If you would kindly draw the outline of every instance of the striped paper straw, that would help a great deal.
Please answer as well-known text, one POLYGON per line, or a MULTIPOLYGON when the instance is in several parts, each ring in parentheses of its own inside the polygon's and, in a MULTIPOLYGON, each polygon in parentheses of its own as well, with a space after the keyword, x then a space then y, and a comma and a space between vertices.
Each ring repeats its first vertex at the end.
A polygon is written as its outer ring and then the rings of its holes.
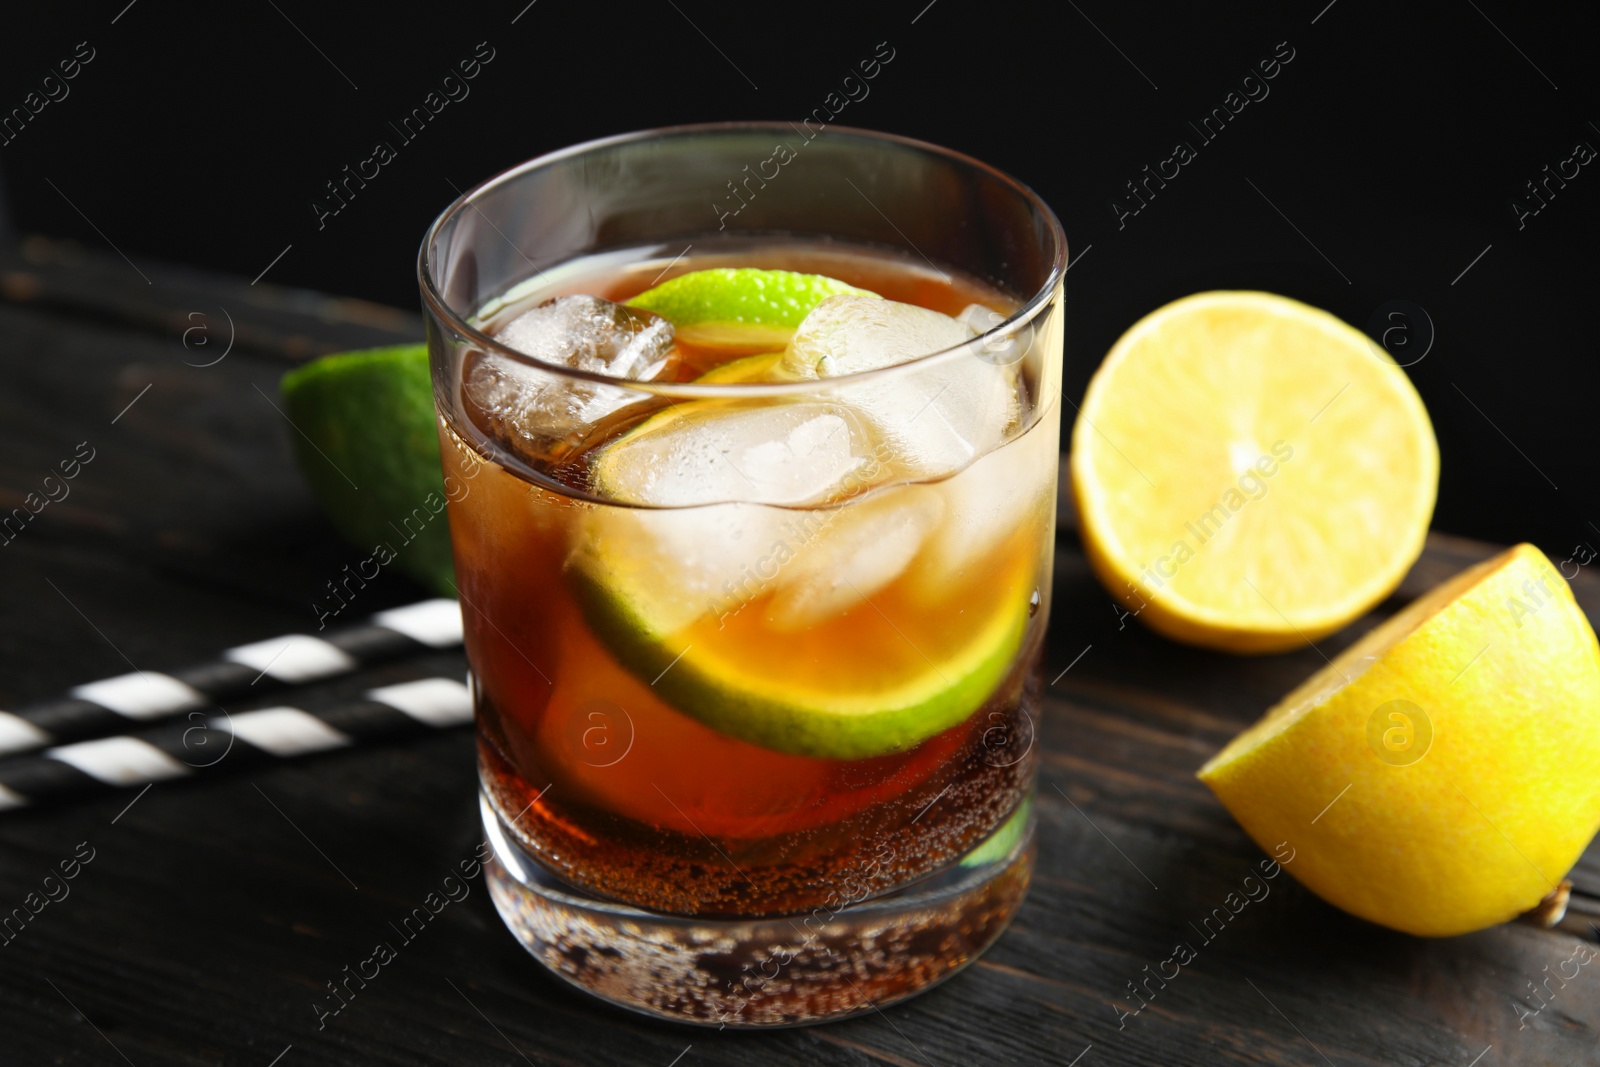
POLYGON ((375 614, 363 622, 331 630, 325 635, 289 634, 228 649, 216 659, 169 672, 138 671, 77 686, 62 698, 0 713, 0 756, 32 751, 76 739, 114 734, 138 723, 169 717, 220 701, 349 674, 363 667, 427 650, 456 647, 462 643, 462 620, 456 600, 433 599, 375 614))
POLYGON ((474 718, 469 688, 452 678, 428 678, 369 690, 359 700, 323 709, 281 706, 245 712, 204 715, 193 711, 187 719, 165 723, 133 735, 111 736, 50 748, 40 753, 0 760, 0 810, 79 796, 104 789, 144 786, 159 781, 223 772, 384 739, 428 733, 469 723, 474 718))

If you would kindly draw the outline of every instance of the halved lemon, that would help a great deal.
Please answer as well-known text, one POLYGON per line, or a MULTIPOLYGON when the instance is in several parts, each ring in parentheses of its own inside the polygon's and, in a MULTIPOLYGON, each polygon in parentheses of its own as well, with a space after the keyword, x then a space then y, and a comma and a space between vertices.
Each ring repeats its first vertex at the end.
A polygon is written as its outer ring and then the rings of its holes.
POLYGON ((1438 489, 1438 452, 1431 425, 1418 393, 1391 358, 1356 329, 1323 311, 1283 297, 1261 292, 1208 292, 1177 300, 1141 319, 1118 340, 1089 384, 1073 434, 1070 464, 1086 554, 1107 589, 1153 629, 1177 640, 1239 653, 1293 648, 1345 626, 1392 591, 1421 551, 1438 489))
POLYGON ((1600 827, 1600 644, 1565 582, 1536 547, 1521 544, 1452 578, 1374 629, 1289 695, 1200 769, 1199 775, 1257 843, 1283 858, 1286 869, 1323 899, 1364 919, 1421 936, 1443 936, 1483 929, 1531 909, 1556 888, 1600 827))

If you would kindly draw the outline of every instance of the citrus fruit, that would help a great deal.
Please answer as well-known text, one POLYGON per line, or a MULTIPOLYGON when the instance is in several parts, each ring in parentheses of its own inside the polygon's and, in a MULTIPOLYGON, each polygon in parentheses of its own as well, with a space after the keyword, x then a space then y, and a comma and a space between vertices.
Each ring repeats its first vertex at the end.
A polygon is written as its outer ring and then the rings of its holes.
MULTIPOLYGON (((983 704, 1008 673, 1027 629, 1033 561, 1026 553, 1009 554, 999 576, 965 583, 976 588, 955 619, 927 610, 924 601, 948 595, 963 574, 918 563, 911 595, 895 583, 919 560, 950 557, 930 550, 945 522, 945 494, 929 486, 903 484, 852 500, 885 480, 884 442, 868 400, 899 399, 873 394, 849 404, 829 399, 740 398, 695 400, 660 410, 602 448, 589 470, 595 488, 606 500, 642 507, 608 507, 586 512, 566 569, 589 623, 622 664, 680 711, 725 734, 778 751, 823 759, 857 759, 904 751, 963 722, 983 704), (850 639, 824 632, 837 624, 849 627, 850 639)), ((648 307, 677 320, 702 313, 688 305, 766 279, 793 298, 767 320, 799 322, 802 293, 814 310, 825 298, 907 309, 818 276, 736 270, 685 274, 674 300, 648 307)), ((699 382, 786 379, 788 352, 751 355, 712 369, 699 382)), ((946 346, 886 346, 879 315, 868 358, 890 363, 946 346)), ((916 308, 965 340, 974 332, 951 318, 916 308)), ((928 434, 941 433, 940 420, 928 418, 928 434)), ((895 463, 906 449, 888 448, 895 463)))
POLYGON ((683 274, 633 297, 627 304, 657 313, 673 323, 676 338, 689 344, 712 348, 784 348, 799 323, 824 299, 836 294, 875 295, 830 277, 789 271, 748 268, 714 268, 683 274))
MULTIPOLYGON (((776 603, 786 589, 798 589, 791 611, 816 613, 793 620, 787 633, 752 643, 744 625, 733 638, 715 616, 719 588, 704 576, 709 566, 736 578, 747 568, 732 556, 742 538, 764 537, 762 549, 785 535, 766 526, 760 509, 745 505, 649 512, 617 508, 594 513, 569 565, 569 577, 591 626, 622 663, 677 709, 720 732, 777 751, 823 759, 856 759, 904 751, 964 721, 984 703, 1006 675, 1022 641, 1029 612, 1031 561, 1019 558, 1001 582, 973 599, 964 618, 937 642, 920 634, 911 648, 890 633, 873 635, 902 655, 873 657, 863 647, 841 650, 825 638, 811 638, 801 622, 821 623, 854 608, 870 627, 889 628, 868 598, 909 562, 906 553, 889 549, 864 560, 833 559, 833 542, 904 541, 919 536, 919 508, 892 500, 868 513, 869 502, 842 509, 836 522, 855 524, 855 530, 828 529, 813 544, 798 544, 794 561, 777 570, 780 583, 795 570, 795 584, 781 586, 772 596, 776 603), (808 554, 856 571, 852 583, 836 590, 852 600, 848 606, 805 587, 817 567, 799 573, 808 554)), ((765 605, 753 604, 743 610, 760 613, 765 605)))
POLYGON ((714 384, 750 383, 781 380, 776 376, 784 353, 777 351, 743 357, 720 364, 695 379, 695 383, 714 384))
POLYGON ((597 466, 597 482, 619 498, 695 502, 698 506, 597 508, 585 514, 566 565, 568 578, 592 628, 622 664, 680 711, 723 733, 778 751, 824 759, 857 759, 906 750, 968 719, 1003 680, 1021 644, 1029 614, 1034 562, 1026 552, 1005 553, 1000 573, 971 577, 918 564, 947 520, 943 494, 933 486, 901 485, 830 509, 779 507, 747 502, 814 496, 850 483, 852 433, 828 405, 800 403, 730 410, 719 406, 670 409, 609 445, 597 466), (663 467, 662 458, 702 438, 710 451, 733 459, 681 479, 682 467, 663 467), (915 583, 922 598, 950 597, 952 583, 962 583, 962 613, 932 612, 887 590, 898 581, 915 583), (838 624, 850 627, 851 641, 825 632, 838 624), (788 442, 809 441, 809 452, 788 442))
POLYGON ((439 593, 454 596, 452 559, 431 379, 426 345, 415 344, 325 356, 283 375, 280 389, 299 466, 335 527, 356 547, 372 553, 386 545, 398 569, 439 593))
POLYGON ((1437 492, 1439 454, 1427 414, 1413 386, 1389 356, 1355 329, 1326 312, 1268 292, 1207 292, 1180 299, 1144 317, 1118 340, 1089 384, 1072 437, 1070 465, 1086 554, 1104 585, 1148 626, 1176 640, 1236 652, 1265 652, 1298 646, 1343 627, 1392 592, 1421 550, 1437 492))
POLYGON ((1593 630, 1563 580, 1537 548, 1521 544, 1456 576, 1376 627, 1280 702, 1200 769, 1199 776, 1259 845, 1293 855, 1286 868, 1325 901, 1370 921, 1421 936, 1449 936, 1497 924, 1528 910, 1556 888, 1600 826, 1600 651, 1593 630))
POLYGON ((1033 806, 1033 795, 1029 793, 1011 816, 984 842, 960 860, 960 866, 966 868, 981 867, 1007 858, 1022 839, 1027 829, 1033 806))

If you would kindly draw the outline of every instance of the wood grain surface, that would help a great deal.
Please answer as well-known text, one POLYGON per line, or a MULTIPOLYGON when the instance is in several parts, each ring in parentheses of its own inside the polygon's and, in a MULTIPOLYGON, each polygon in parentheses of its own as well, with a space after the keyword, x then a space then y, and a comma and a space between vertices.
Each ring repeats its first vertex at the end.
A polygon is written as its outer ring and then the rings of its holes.
MULTIPOLYGON (((1529 989, 1600 933, 1600 850, 1592 848, 1576 871, 1572 911, 1554 931, 1516 923, 1469 936, 1429 942, 1348 918, 1284 877, 1241 913, 1136 1016, 1120 1017, 1115 1001, 1239 883, 1264 856, 1193 775, 1205 759, 1276 699, 1399 604, 1496 547, 1437 534, 1399 593, 1368 619, 1309 650, 1244 660, 1176 646, 1119 619, 1086 565, 1064 514, 1047 663, 1037 880, 1014 925, 974 967, 918 999, 836 1025, 762 1033, 713 1032, 659 1023, 602 1005, 547 976, 504 931, 479 881, 319 1030, 312 1005, 345 967, 361 960, 479 841, 472 745, 468 731, 57 807, 0 815, 0 912, 10 912, 84 842, 94 858, 0 953, 0 1064, 443 1064, 811 1065, 1132 1064, 1600 1064, 1600 964, 1584 968, 1537 1013, 1529 989)), ((315 628, 310 599, 359 553, 340 544, 294 471, 275 381, 292 362, 320 352, 420 337, 415 314, 142 263, 35 239, 0 258, 0 510, 14 508, 86 440, 95 454, 57 501, 0 548, 0 706, 14 706, 99 676, 175 666, 288 630, 315 628)), ((443 653, 332 684, 333 693, 465 668, 460 655, 443 653)), ((390 574, 363 591, 351 611, 371 612, 423 594, 390 574)), ((1600 584, 1585 570, 1573 584, 1591 619, 1600 618, 1600 584)))

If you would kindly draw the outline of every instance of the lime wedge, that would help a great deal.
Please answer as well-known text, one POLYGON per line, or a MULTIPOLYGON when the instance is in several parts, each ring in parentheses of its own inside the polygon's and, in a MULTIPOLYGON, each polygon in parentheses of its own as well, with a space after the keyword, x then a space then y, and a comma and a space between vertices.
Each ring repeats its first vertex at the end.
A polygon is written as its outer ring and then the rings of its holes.
POLYGON ((289 433, 300 468, 335 527, 350 543, 382 560, 393 554, 395 567, 434 591, 453 596, 453 568, 427 346, 417 344, 330 355, 285 374, 280 384, 285 411, 296 432, 289 433))
POLYGON ((677 339, 687 344, 723 349, 784 348, 802 319, 827 297, 840 294, 863 296, 877 295, 823 275, 751 268, 715 268, 683 274, 632 298, 626 303, 660 314, 674 324, 677 339))

